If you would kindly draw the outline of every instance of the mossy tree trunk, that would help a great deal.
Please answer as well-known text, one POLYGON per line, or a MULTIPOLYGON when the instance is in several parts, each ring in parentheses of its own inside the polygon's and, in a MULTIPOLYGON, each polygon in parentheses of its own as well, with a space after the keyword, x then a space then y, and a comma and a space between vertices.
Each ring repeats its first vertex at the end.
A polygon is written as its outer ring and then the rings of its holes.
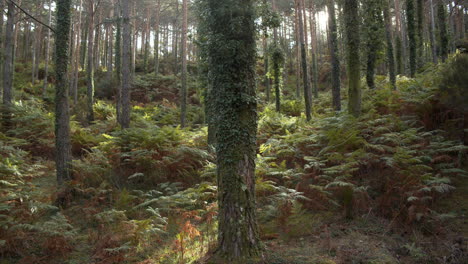
POLYGON ((408 33, 409 46, 409 50, 410 72, 410 77, 414 77, 416 72, 417 60, 416 55, 417 57, 417 38, 416 34, 415 15, 415 10, 414 1, 416 0, 407 0, 406 3, 406 9, 408 33))
POLYGON ((328 24, 329 22, 330 42, 330 51, 332 67, 332 74, 331 78, 332 86, 332 101, 333 107, 335 111, 341 111, 341 69, 338 52, 337 27, 336 17, 335 12, 335 4, 333 0, 330 0, 328 5, 329 19, 328 24))
POLYGON ((123 129, 130 127, 130 94, 132 73, 130 68, 132 64, 131 60, 132 60, 131 54, 132 52, 131 42, 132 40, 131 35, 130 14, 130 10, 129 1, 123 0, 121 3, 121 7, 123 18, 122 51, 122 77, 121 100, 121 111, 120 124, 123 129))
POLYGON ((8 129, 10 121, 10 115, 11 107, 13 99, 13 89, 12 85, 13 83, 14 61, 14 41, 15 7, 12 2, 8 1, 7 5, 8 9, 7 16, 7 22, 5 32, 4 56, 3 69, 3 122, 3 128, 5 131, 8 129))
POLYGON ((360 48, 360 21, 358 9, 358 0, 346 0, 344 3, 344 13, 345 27, 347 39, 346 41, 347 47, 348 88, 348 94, 349 98, 348 105, 348 109, 349 113, 357 117, 361 114, 361 97, 360 74, 360 56, 359 52, 360 48))
POLYGON ((308 76, 307 56, 305 44, 304 27, 303 19, 302 4, 302 0, 296 0, 296 6, 298 17, 299 40, 301 57, 300 60, 302 68, 302 73, 304 90, 305 108, 305 112, 307 120, 310 121, 311 119, 311 107, 312 109, 311 100, 311 93, 310 84, 308 76))
POLYGON ((256 17, 253 0, 205 0, 207 12, 210 16, 206 18, 206 22, 210 40, 207 45, 208 66, 210 87, 216 87, 212 91, 212 105, 211 110, 218 116, 216 127, 216 141, 219 213, 218 244, 216 252, 208 263, 250 263, 261 255, 261 250, 256 219, 255 198, 255 170, 257 115, 257 108, 255 78, 256 50, 256 31, 254 22, 256 17))
POLYGON ((55 118, 56 158, 56 164, 57 182, 60 185, 67 181, 71 180, 71 164, 72 158, 71 154, 70 133, 70 127, 69 104, 68 100, 69 84, 67 78, 67 74, 69 58, 69 53, 68 53, 70 37, 71 4, 71 0, 57 0, 56 4, 57 12, 57 23, 55 45, 55 64, 56 92, 55 105, 56 109, 55 118))

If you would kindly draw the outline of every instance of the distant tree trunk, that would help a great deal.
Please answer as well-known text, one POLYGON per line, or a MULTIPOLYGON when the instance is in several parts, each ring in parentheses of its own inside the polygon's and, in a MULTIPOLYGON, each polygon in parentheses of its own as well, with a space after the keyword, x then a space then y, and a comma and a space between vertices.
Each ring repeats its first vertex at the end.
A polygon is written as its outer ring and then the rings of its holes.
POLYGON ((154 55, 155 59, 154 66, 154 70, 156 77, 159 73, 159 64, 160 40, 160 36, 159 38, 160 32, 160 19, 161 1, 157 0, 156 10, 155 17, 155 30, 154 49, 154 55))
POLYGON ((337 27, 335 11, 335 4, 334 0, 330 0, 328 3, 329 23, 330 37, 330 51, 332 67, 332 101, 333 107, 335 111, 341 111, 341 69, 338 52, 337 27))
POLYGON ((70 123, 68 97, 69 83, 67 79, 68 59, 69 36, 71 4, 71 0, 57 0, 56 8, 57 10, 57 23, 55 44, 56 46, 55 67, 56 83, 56 96, 55 100, 56 108, 55 127, 56 149, 56 169, 58 185, 62 185, 64 181, 68 181, 72 179, 71 170, 71 164, 72 160, 70 138, 70 123))
MULTIPOLYGON (((264 66, 264 70, 265 74, 264 77, 264 81, 266 93, 266 102, 269 103, 270 101, 271 88, 270 83, 270 79, 268 75, 269 68, 269 64, 268 45, 268 34, 267 29, 266 27, 263 33, 263 46, 264 66)), ((266 0, 264 0, 264 4, 266 4, 266 0)))
POLYGON ((296 9, 298 10, 299 38, 301 50, 301 60, 303 79, 304 90, 305 106, 305 112, 307 120, 310 121, 311 119, 311 92, 309 84, 308 73, 307 61, 305 43, 303 21, 303 14, 301 4, 301 0, 296 0, 296 9))
POLYGON ((88 30, 87 65, 87 121, 90 123, 94 121, 94 108, 93 110, 94 102, 94 57, 93 59, 94 51, 94 12, 95 14, 94 6, 94 2, 88 0, 88 30))
POLYGON ((150 27, 151 21, 150 10, 151 9, 147 8, 146 12, 146 24, 145 33, 144 52, 144 72, 148 72, 149 70, 148 64, 149 58, 150 37, 150 27))
POLYGON ((74 105, 76 105, 78 101, 78 88, 79 78, 80 66, 82 46, 82 41, 86 42, 86 39, 82 38, 82 26, 83 28, 82 22, 83 4, 83 0, 80 0, 80 3, 79 8, 80 8, 78 20, 78 24, 79 24, 78 28, 76 44, 76 51, 74 65, 75 63, 74 70, 73 85, 71 89, 73 92, 73 99, 74 105))
POLYGON ((312 91, 315 98, 318 98, 318 75, 317 54, 317 46, 316 17, 315 19, 316 13, 316 9, 314 1, 310 1, 310 15, 309 19, 310 23, 311 41, 311 52, 312 56, 311 67, 311 71, 312 91))
MULTIPOLYGON (((51 30, 49 29, 48 28, 46 46, 45 66, 44 82, 43 91, 43 95, 41 95, 45 98, 48 85, 48 74, 49 66, 50 52, 51 34, 51 30)), ((52 0, 49 0, 49 9, 48 20, 48 24, 51 25, 52 21, 52 0)), ((81 26, 81 22, 79 25, 81 26)), ((75 55, 78 56, 78 54, 75 55)))
POLYGON ((131 69, 129 68, 131 64, 131 37, 130 16, 130 12, 129 1, 121 1, 121 5, 123 16, 123 26, 122 43, 123 41, 122 49, 123 53, 122 58, 122 90, 121 92, 122 98, 121 121, 121 127, 124 129, 130 127, 130 100, 131 78, 131 69))
POLYGON ((416 32, 417 50, 417 68, 421 68, 423 66, 424 62, 424 22, 425 24, 424 15, 424 1, 422 0, 417 0, 417 7, 416 5, 417 11, 416 13, 417 17, 417 28, 416 32))
POLYGON ((121 46, 122 48, 121 41, 122 22, 121 13, 121 0, 116 0, 115 6, 116 26, 115 49, 115 62, 117 86, 116 97, 116 118, 118 123, 121 124, 121 104, 122 106, 121 97, 121 88, 122 86, 121 82, 122 66, 121 60, 122 52, 121 46))
POLYGON ((300 88, 301 68, 301 52, 300 43, 299 22, 299 12, 297 8, 295 8, 295 15, 294 19, 295 29, 294 31, 296 39, 296 99, 300 99, 301 95, 300 88))
POLYGON ((208 263, 256 263, 260 261, 261 251, 255 206, 255 167, 257 120, 257 110, 255 81, 256 45, 255 14, 254 0, 208 0, 207 5, 209 17, 206 18, 211 34, 218 37, 215 41, 209 42, 208 54, 210 85, 215 88, 214 107, 213 111, 218 115, 216 150, 217 155, 218 195, 219 212, 218 217, 218 247, 208 263))
POLYGON ((438 13, 439 41, 440 57, 444 63, 447 58, 448 54, 448 43, 449 43, 447 31, 446 12, 445 5, 443 0, 437 0, 438 2, 438 13))
POLYGON ((366 66, 366 80, 367 84, 370 89, 375 89, 375 70, 378 53, 380 49, 381 43, 382 19, 381 15, 382 11, 381 4, 381 0, 366 0, 364 3, 364 20, 366 40, 367 61, 366 66))
MULTIPOLYGON (((3 71, 4 53, 3 38, 4 40, 3 31, 3 26, 4 22, 3 17, 1 17, 0 22, 0 74, 0 82, 3 86, 3 71)), ((4 0, 0 0, 0 9, 3 13, 4 10, 5 4, 4 0)), ((1 97, 2 92, 1 88, 0 91, 0 95, 1 97)))
POLYGON ((361 114, 361 97, 360 74, 360 56, 358 51, 360 50, 360 33, 359 28, 360 22, 358 8, 358 0, 348 0, 344 2, 344 9, 345 29, 347 33, 347 42, 348 80, 348 97, 349 95, 348 109, 349 113, 357 117, 361 114))
POLYGON ((436 64, 438 63, 437 50, 437 46, 435 38, 435 30, 436 32, 435 23, 434 8, 432 0, 430 0, 430 8, 431 18, 430 16, 431 23, 430 38, 431 44, 431 48, 433 63, 436 64))
POLYGON ((389 9, 390 9, 388 0, 383 0, 384 2, 383 10, 385 26, 385 30, 387 49, 387 62, 389 75, 389 79, 393 89, 396 90, 396 80, 395 65, 394 52, 392 39, 391 26, 392 25, 390 13, 389 9))
POLYGON ((410 71, 410 76, 414 78, 416 71, 417 57, 416 59, 417 53, 417 40, 415 24, 415 19, 414 15, 415 11, 414 2, 416 0, 407 0, 406 5, 406 9, 407 21, 408 29, 409 49, 410 71))
POLYGON ((183 0, 183 5, 182 9, 183 14, 182 29, 182 41, 181 45, 182 53, 182 72, 181 77, 182 81, 181 90, 181 127, 185 127, 186 125, 187 100, 187 31, 188 15, 187 4, 187 0, 183 0))
POLYGON ((14 66, 14 29, 15 11, 15 7, 12 2, 8 1, 7 4, 8 9, 7 16, 7 22, 5 32, 4 60, 3 67, 3 125, 4 132, 8 129, 10 125, 10 121, 11 107, 13 99, 13 93, 12 89, 14 66))
MULTIPOLYGON (((114 69, 113 66, 113 52, 114 46, 113 39, 114 31, 113 24, 110 24, 108 27, 109 34, 108 39, 107 50, 106 55, 107 77, 109 81, 112 79, 114 69)), ((110 18, 113 18, 115 10, 113 9, 111 10, 110 11, 110 18)))

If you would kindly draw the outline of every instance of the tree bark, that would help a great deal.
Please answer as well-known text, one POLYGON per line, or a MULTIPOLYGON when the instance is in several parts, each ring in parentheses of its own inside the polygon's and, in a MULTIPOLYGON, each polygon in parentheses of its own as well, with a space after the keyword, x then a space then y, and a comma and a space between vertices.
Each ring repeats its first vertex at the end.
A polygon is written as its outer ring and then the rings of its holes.
POLYGON ((70 123, 68 99, 69 84, 67 79, 68 59, 69 37, 71 0, 57 0, 57 22, 55 46, 56 51, 55 62, 56 88, 56 94, 55 103, 56 107, 55 128, 56 150, 56 169, 58 185, 62 185, 64 182, 72 179, 71 170, 71 164, 72 158, 71 154, 70 133, 70 123))

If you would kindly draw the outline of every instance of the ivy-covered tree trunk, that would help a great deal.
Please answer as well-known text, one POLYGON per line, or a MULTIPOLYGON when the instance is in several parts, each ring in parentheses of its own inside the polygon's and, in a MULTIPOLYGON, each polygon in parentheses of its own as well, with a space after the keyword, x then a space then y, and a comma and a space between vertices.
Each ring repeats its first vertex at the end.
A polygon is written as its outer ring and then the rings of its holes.
POLYGON ((445 5, 443 0, 438 0, 437 8, 438 16, 439 39, 439 54, 443 62, 447 59, 448 53, 448 48, 449 41, 447 31, 446 10, 445 5))
POLYGON ((8 129, 10 121, 10 108, 12 103, 13 97, 13 89, 12 85, 13 81, 14 61, 14 39, 15 7, 12 2, 8 1, 7 5, 8 9, 7 16, 7 21, 5 33, 4 55, 3 72, 3 128, 5 131, 8 129))
POLYGON ((123 18, 122 50, 122 73, 121 106, 121 113, 120 124, 123 129, 130 127, 130 102, 131 76, 131 70, 130 68, 132 64, 131 61, 132 60, 131 55, 132 50, 131 43, 132 40, 131 35, 130 14, 130 10, 129 1, 123 0, 121 2, 121 6, 123 18))
POLYGON ((182 32, 182 37, 181 35, 182 41, 181 45, 182 53, 182 65, 181 82, 182 80, 181 89, 181 127, 186 127, 187 101, 187 31, 188 15, 187 4, 187 0, 183 0, 182 13, 183 11, 182 32))
POLYGON ((338 52, 337 27, 336 17, 335 12, 335 5, 334 0, 330 0, 328 6, 329 15, 329 19, 328 24, 329 22, 330 42, 330 51, 332 67, 332 74, 331 78, 332 86, 332 101, 333 107, 335 111, 341 111, 341 69, 338 52))
POLYGON ((385 27, 386 43, 387 47, 386 47, 388 71, 389 75, 389 79, 393 89, 396 89, 396 79, 395 66, 394 51, 392 39, 391 27, 392 25, 390 13, 389 0, 383 0, 383 10, 385 27))
POLYGON ((370 89, 375 89, 375 70, 378 53, 381 46, 382 18, 381 16, 382 10, 381 6, 382 4, 381 0, 365 0, 364 3, 364 27, 366 43, 366 53, 367 57, 366 68, 366 80, 367 84, 370 89))
POLYGON ((94 108, 93 110, 94 102, 94 44, 94 11, 95 13, 94 6, 94 1, 88 0, 88 32, 87 65, 87 69, 86 67, 87 73, 87 121, 90 123, 94 121, 94 108))
POLYGON ((252 263, 261 257, 261 249, 256 219, 255 198, 255 165, 257 121, 257 108, 255 78, 256 52, 256 37, 254 0, 205 0, 208 16, 206 20, 210 38, 207 49, 209 77, 210 86, 217 88, 212 91, 214 93, 212 109, 218 117, 216 127, 216 142, 218 186, 219 219, 218 226, 218 245, 214 255, 207 263, 252 263))
POLYGON ((281 87, 281 71, 283 67, 284 61, 284 56, 283 52, 279 46, 276 43, 272 50, 272 54, 273 72, 274 85, 276 98, 275 103, 277 113, 281 111, 281 93, 280 95, 281 87))
POLYGON ((68 54, 70 34, 70 22, 71 0, 57 0, 56 4, 57 12, 57 21, 55 45, 55 73, 56 81, 55 116, 56 162, 57 183, 60 185, 66 181, 71 180, 71 164, 72 158, 71 154, 70 133, 70 122, 68 96, 69 88, 69 83, 67 79, 67 75, 69 55, 68 54))
POLYGON ((345 27, 347 39, 346 44, 347 44, 348 78, 348 94, 349 98, 348 105, 348 109, 349 113, 355 116, 359 116, 361 113, 361 97, 360 74, 360 57, 359 53, 360 47, 360 32, 359 28, 360 22, 358 8, 358 0, 346 0, 344 3, 344 13, 345 27))
POLYGON ((301 0, 296 0, 296 8, 298 11, 298 21, 299 35, 299 39, 301 54, 301 59, 302 73, 304 90, 305 108, 305 112, 307 120, 310 121, 311 119, 311 98, 312 100, 311 93, 310 84, 308 76, 307 57, 307 53, 306 53, 304 32, 303 15, 301 4, 301 0))
POLYGON ((417 40, 415 22, 415 12, 414 1, 416 0, 407 0, 406 3, 407 26, 408 28, 409 50, 410 72, 410 76, 414 78, 416 71, 417 57, 416 59, 417 53, 417 40))

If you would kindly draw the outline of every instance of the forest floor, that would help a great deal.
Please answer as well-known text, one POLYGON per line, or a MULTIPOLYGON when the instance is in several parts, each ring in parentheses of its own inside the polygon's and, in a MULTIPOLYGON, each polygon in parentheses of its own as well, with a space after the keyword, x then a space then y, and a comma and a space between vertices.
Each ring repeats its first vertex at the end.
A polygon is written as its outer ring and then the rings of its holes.
MULTIPOLYGON (((261 238, 265 246, 265 262, 271 264, 409 263, 468 264, 468 177, 465 152, 468 148, 458 140, 458 117, 442 103, 437 93, 443 66, 432 66, 415 79, 399 77, 397 91, 392 91, 384 76, 377 76, 378 89, 374 91, 365 90, 363 97, 363 116, 357 119, 330 110, 330 96, 324 91, 314 102, 314 117, 311 123, 306 122, 302 114, 303 104, 286 95, 283 101, 281 114, 275 112, 273 105, 259 104, 259 119, 257 174, 257 204, 261 238)), ((206 144, 207 130, 203 124, 204 111, 200 104, 202 91, 195 79, 190 81, 189 129, 182 129, 176 125, 179 119, 177 77, 171 76, 137 75, 133 95, 132 128, 122 132, 116 125, 113 102, 104 97, 110 91, 104 81, 97 88, 103 96, 95 105, 96 121, 90 124, 85 121, 85 97, 73 109, 72 136, 75 180, 57 191, 53 158, 53 108, 50 98, 38 99, 42 85, 23 82, 31 74, 18 72, 16 84, 21 89, 10 131, 0 134, 0 225, 0 264, 115 264, 120 263, 159 264, 194 263, 213 249, 216 235, 216 183, 213 150, 206 144)), ((295 80, 291 77, 286 83, 285 94, 293 94, 295 80)))

